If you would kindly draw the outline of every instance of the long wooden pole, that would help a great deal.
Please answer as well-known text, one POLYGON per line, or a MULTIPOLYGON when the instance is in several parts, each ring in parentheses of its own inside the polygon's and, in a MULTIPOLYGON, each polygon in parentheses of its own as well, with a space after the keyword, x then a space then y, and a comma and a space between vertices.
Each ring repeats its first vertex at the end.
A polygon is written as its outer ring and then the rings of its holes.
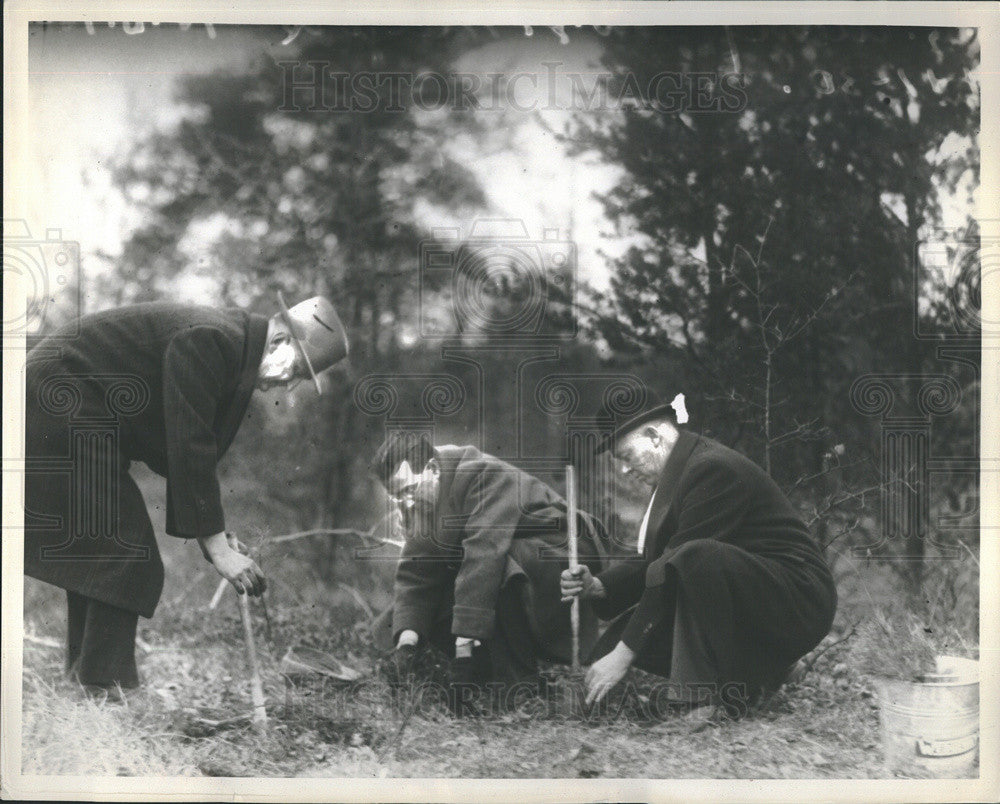
MULTIPOLYGON (((579 566, 578 555, 577 510, 577 492, 575 474, 575 468, 571 465, 566 465, 567 506, 567 529, 569 552, 569 568, 574 574, 579 566)), ((579 632, 580 628, 579 597, 573 597, 570 610, 572 641, 572 670, 577 673, 580 669, 579 632)))
POLYGON ((257 656, 249 605, 248 595, 237 593, 251 676, 251 696, 254 709, 253 720, 255 727, 262 728, 266 726, 267 718, 260 668, 257 656))

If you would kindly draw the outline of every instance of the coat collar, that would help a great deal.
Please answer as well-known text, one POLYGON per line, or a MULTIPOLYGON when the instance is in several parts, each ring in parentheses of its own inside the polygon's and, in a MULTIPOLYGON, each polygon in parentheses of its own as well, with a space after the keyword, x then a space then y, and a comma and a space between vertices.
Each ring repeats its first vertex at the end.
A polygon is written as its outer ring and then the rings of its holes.
POLYGON ((230 446, 241 424, 256 384, 257 375, 265 346, 268 328, 268 318, 257 314, 249 314, 246 319, 244 345, 239 378, 230 402, 222 415, 216 435, 221 456, 230 446))
POLYGON ((453 503, 453 489, 459 468, 462 463, 479 454, 473 447, 462 447, 451 445, 436 446, 435 452, 440 468, 440 474, 438 496, 435 508, 435 519, 438 528, 445 528, 453 523, 456 513, 453 503))
POLYGON ((647 535, 644 550, 645 555, 651 552, 655 537, 663 523, 676 495, 679 480, 691 455, 702 438, 698 435, 682 429, 669 455, 654 491, 655 497, 647 526, 647 535))

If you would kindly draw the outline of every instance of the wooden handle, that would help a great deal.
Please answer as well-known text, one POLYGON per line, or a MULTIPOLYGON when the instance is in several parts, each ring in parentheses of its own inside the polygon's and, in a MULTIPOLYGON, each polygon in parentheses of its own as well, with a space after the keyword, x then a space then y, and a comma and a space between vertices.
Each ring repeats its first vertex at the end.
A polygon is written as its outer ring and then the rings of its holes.
POLYGON ((577 508, 575 470, 572 465, 567 465, 566 470, 567 498, 567 521, 570 569, 574 570, 579 566, 578 557, 577 508))
MULTIPOLYGON (((572 465, 566 465, 567 506, 567 529, 569 553, 569 569, 574 572, 579 566, 578 555, 577 508, 575 470, 572 465)), ((579 632, 580 628, 579 597, 574 597, 571 603, 570 613, 572 640, 572 670, 577 673, 580 669, 579 632)))
POLYGON ((253 720, 255 726, 261 727, 267 724, 267 718, 265 700, 255 645, 248 595, 244 594, 238 594, 239 605, 251 676, 251 696, 254 709, 253 720))

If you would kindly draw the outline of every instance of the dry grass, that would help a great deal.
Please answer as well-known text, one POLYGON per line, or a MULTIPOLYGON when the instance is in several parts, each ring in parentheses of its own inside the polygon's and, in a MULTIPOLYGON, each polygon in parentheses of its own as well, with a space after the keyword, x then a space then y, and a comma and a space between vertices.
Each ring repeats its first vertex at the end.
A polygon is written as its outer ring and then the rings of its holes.
MULTIPOLYGON (((236 613, 221 611, 209 619, 203 611, 176 608, 160 633, 147 632, 154 651, 139 657, 145 688, 122 705, 93 703, 62 677, 59 650, 28 645, 25 655, 24 772, 148 775, 415 777, 481 778, 486 777, 806 778, 869 777, 883 775, 879 758, 877 709, 868 680, 852 669, 851 640, 834 646, 820 656, 808 674, 741 721, 708 722, 703 711, 684 717, 648 720, 628 705, 610 708, 601 716, 581 721, 544 710, 481 720, 455 720, 432 699, 420 707, 398 735, 408 702, 394 700, 386 683, 375 674, 349 690, 317 683, 287 690, 276 669, 282 648, 262 638, 263 668, 271 722, 266 734, 256 734, 246 723, 219 730, 203 728, 203 718, 218 720, 250 712, 245 663, 236 613)), ((305 623, 301 612, 271 612, 272 630, 282 633, 293 627, 317 646, 364 665, 372 660, 362 633, 348 627, 329 627, 336 614, 349 621, 354 610, 311 614, 305 623)), ((634 691, 647 693, 653 677, 634 674, 634 691)), ((266 629, 258 607, 258 633, 266 629)))
POLYGON ((160 732, 161 723, 155 718, 144 717, 130 706, 92 700, 83 694, 82 690, 61 677, 26 669, 24 676, 24 698, 22 745, 22 773, 53 775, 74 774, 108 776, 182 776, 197 773, 196 756, 192 746, 178 746, 173 735, 160 732))
MULTIPOLYGON (((899 626, 893 646, 905 672, 927 647, 927 626, 958 653, 976 647, 976 610, 964 598, 978 593, 975 580, 947 578, 919 632, 902 622, 907 608, 886 568, 847 561, 837 577, 842 600, 835 631, 815 653, 809 671, 741 721, 708 722, 704 713, 666 719, 642 719, 627 707, 602 718, 567 719, 547 710, 483 720, 455 720, 439 705, 420 707, 398 734, 407 706, 394 701, 385 682, 373 674, 349 691, 317 683, 287 690, 277 668, 286 647, 297 642, 326 650, 360 668, 372 669, 376 660, 362 625, 365 616, 352 596, 322 581, 307 554, 285 553, 269 561, 268 616, 253 606, 271 726, 261 735, 242 722, 221 729, 205 728, 203 719, 218 720, 251 712, 241 627, 231 594, 215 612, 206 611, 218 579, 192 547, 164 537, 161 542, 168 577, 164 597, 153 621, 140 621, 140 636, 153 650, 138 655, 144 686, 125 706, 92 702, 62 676, 61 650, 25 642, 23 766, 25 773, 301 777, 598 778, 884 778, 873 676, 887 674, 884 647, 872 638, 877 613, 899 626)), ((65 627, 64 596, 58 589, 26 582, 27 629, 60 642, 65 627)), ((635 688, 641 695, 651 679, 635 673, 635 688)))

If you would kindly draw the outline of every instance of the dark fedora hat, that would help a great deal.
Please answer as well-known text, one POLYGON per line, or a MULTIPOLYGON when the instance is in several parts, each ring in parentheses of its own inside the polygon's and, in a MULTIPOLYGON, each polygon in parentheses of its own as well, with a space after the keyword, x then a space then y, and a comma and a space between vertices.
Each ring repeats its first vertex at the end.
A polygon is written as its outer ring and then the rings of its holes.
POLYGON ((658 421, 667 421, 674 425, 678 423, 682 424, 687 421, 687 414, 684 405, 683 394, 678 394, 671 402, 663 403, 658 400, 652 400, 650 405, 644 410, 616 425, 612 432, 606 435, 598 444, 595 451, 599 454, 608 450, 622 438, 646 424, 658 421))

